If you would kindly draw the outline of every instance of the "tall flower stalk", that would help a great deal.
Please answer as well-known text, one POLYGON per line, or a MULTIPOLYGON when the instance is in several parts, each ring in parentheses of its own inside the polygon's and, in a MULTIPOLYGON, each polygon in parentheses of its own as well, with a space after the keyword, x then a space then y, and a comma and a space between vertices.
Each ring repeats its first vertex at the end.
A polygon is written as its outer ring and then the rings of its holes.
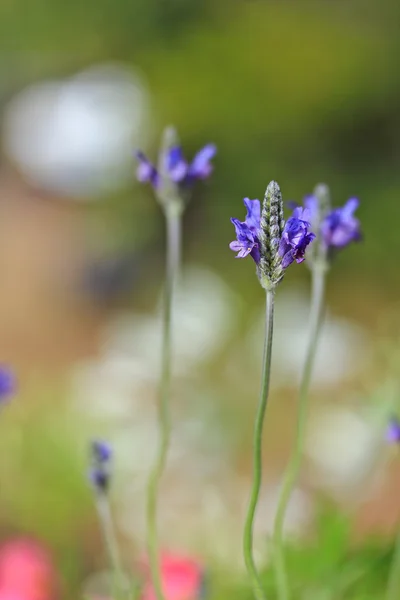
POLYGON ((285 269, 294 261, 302 262, 307 247, 316 236, 308 231, 310 225, 304 217, 304 211, 300 208, 296 209, 296 213, 285 223, 283 216, 283 205, 282 196, 278 184, 272 180, 266 189, 262 209, 258 200, 243 199, 248 212, 243 223, 237 219, 230 219, 235 227, 237 239, 230 244, 230 248, 238 253, 236 258, 243 258, 250 254, 256 264, 257 275, 266 295, 266 307, 265 330, 261 388, 258 406, 255 419, 253 441, 253 480, 243 534, 243 550, 245 563, 256 600, 266 600, 261 579, 254 559, 253 540, 254 523, 262 482, 262 445, 263 429, 269 393, 273 333, 274 299, 276 287, 283 277, 285 269))
POLYGON ((154 587, 158 600, 164 599, 159 562, 159 548, 157 530, 157 503, 160 483, 166 464, 171 434, 170 401, 172 354, 172 315, 173 301, 179 269, 181 256, 181 211, 176 206, 170 206, 165 212, 167 236, 166 243, 166 274, 162 326, 162 342, 161 373, 159 393, 159 398, 157 406, 160 437, 157 455, 149 476, 147 491, 147 539, 150 569, 154 587))
POLYGON ((140 182, 150 182, 164 213, 166 225, 166 268, 162 324, 161 372, 157 406, 159 433, 159 444, 154 464, 149 475, 147 489, 147 543, 151 575, 157 600, 164 600, 164 594, 160 567, 159 546, 157 523, 157 504, 161 479, 166 465, 171 434, 170 403, 171 392, 173 303, 179 274, 181 260, 182 216, 195 180, 208 178, 212 171, 211 161, 217 150, 211 143, 198 152, 190 164, 185 160, 174 129, 167 128, 164 133, 157 169, 141 151, 136 154, 138 162, 137 176, 140 182))
POLYGON ((325 277, 336 249, 342 248, 352 241, 360 238, 359 223, 352 214, 359 202, 354 199, 349 200, 343 208, 330 210, 330 195, 327 186, 321 184, 316 187, 313 195, 306 197, 304 204, 309 213, 312 225, 317 234, 317 240, 310 249, 308 262, 311 267, 312 275, 312 285, 308 343, 305 361, 300 384, 295 438, 293 450, 285 472, 274 523, 273 540, 277 590, 279 600, 288 600, 290 596, 290 590, 285 563, 283 541, 284 523, 288 505, 299 474, 304 446, 307 421, 309 409, 309 393, 316 353, 323 319, 324 305, 325 277))
POLYGON ((255 515, 261 487, 262 479, 262 440, 264 420, 266 411, 269 392, 273 331, 274 309, 274 300, 275 292, 269 289, 266 294, 265 332, 260 396, 255 419, 253 439, 253 479, 252 486, 243 535, 243 550, 246 567, 252 583, 255 598, 258 600, 263 600, 265 597, 253 554, 253 532, 255 515))
POLYGON ((112 591, 114 600, 123 600, 128 594, 128 592, 121 565, 120 556, 108 497, 108 493, 111 477, 111 469, 112 451, 110 445, 104 441, 96 440, 91 443, 91 467, 89 475, 94 491, 96 507, 111 570, 112 576, 112 591))

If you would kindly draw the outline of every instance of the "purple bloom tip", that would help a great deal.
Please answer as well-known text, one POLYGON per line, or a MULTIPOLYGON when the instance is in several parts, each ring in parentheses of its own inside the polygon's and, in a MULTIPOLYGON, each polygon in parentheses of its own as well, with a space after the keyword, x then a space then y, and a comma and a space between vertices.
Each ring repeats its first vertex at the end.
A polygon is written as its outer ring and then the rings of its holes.
POLYGON ((15 393, 16 383, 14 373, 9 368, 4 366, 0 366, 0 403, 6 401, 15 393))

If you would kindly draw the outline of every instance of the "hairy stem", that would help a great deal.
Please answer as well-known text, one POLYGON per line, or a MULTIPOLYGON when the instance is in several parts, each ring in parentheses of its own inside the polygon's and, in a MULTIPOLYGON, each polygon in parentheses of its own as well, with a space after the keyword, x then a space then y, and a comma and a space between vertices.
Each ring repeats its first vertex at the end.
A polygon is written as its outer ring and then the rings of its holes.
POLYGON ((325 269, 315 265, 312 272, 312 291, 308 347, 300 387, 297 424, 293 451, 285 472, 275 520, 273 537, 274 545, 274 557, 278 595, 279 600, 288 600, 290 596, 289 587, 284 557, 283 540, 283 532, 285 517, 290 498, 300 470, 305 437, 306 427, 309 405, 309 391, 319 335, 322 322, 324 299, 325 277, 325 269))
POLYGON ((266 306, 265 329, 261 389, 257 411, 255 419, 253 443, 253 479, 251 492, 245 524, 243 538, 243 548, 245 564, 252 584, 254 595, 257 600, 265 600, 265 596, 260 578, 255 562, 253 552, 253 539, 254 521, 262 480, 262 439, 264 419, 266 410, 269 390, 271 363, 273 328, 274 304, 274 291, 270 290, 266 292, 266 306))
POLYGON ((157 529, 157 501, 160 482, 166 463, 171 431, 169 403, 170 399, 172 340, 171 332, 172 324, 172 306, 180 262, 181 246, 181 213, 173 207, 167 207, 165 212, 167 233, 166 246, 166 268, 165 289, 163 311, 162 356, 161 375, 158 402, 158 420, 160 437, 158 450, 154 465, 149 476, 147 490, 147 542, 151 574, 157 600, 165 600, 162 585, 159 558, 159 549, 157 529))

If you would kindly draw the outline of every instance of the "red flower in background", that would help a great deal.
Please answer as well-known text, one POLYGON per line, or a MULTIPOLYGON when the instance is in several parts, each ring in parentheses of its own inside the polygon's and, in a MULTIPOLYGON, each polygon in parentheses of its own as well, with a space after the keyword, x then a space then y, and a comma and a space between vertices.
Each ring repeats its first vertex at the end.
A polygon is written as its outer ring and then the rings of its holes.
MULTIPOLYGON (((198 600, 202 595, 204 583, 204 571, 202 566, 195 559, 179 555, 166 553, 161 556, 160 566, 163 589, 166 600, 198 600)), ((156 600, 156 595, 150 577, 148 562, 146 558, 141 565, 145 568, 146 576, 140 600, 156 600)))
POLYGON ((37 542, 27 538, 15 538, 0 546, 0 600, 53 600, 55 593, 55 571, 49 555, 37 542))

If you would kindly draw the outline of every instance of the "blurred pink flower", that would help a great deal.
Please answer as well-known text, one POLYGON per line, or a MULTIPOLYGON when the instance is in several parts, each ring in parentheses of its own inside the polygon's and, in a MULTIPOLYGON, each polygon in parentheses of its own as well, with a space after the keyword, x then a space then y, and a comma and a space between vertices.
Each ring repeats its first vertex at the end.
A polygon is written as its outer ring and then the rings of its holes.
POLYGON ((55 571, 48 553, 36 542, 27 538, 15 538, 3 544, 0 548, 0 600, 53 600, 55 593, 55 571))
MULTIPOLYGON (((161 574, 164 593, 166 600, 197 600, 202 596, 204 580, 204 573, 203 568, 199 562, 192 558, 180 555, 166 553, 161 556, 161 574)), ((156 600, 156 596, 153 585, 150 579, 148 560, 146 558, 142 564, 146 572, 146 577, 140 600, 156 600)))

